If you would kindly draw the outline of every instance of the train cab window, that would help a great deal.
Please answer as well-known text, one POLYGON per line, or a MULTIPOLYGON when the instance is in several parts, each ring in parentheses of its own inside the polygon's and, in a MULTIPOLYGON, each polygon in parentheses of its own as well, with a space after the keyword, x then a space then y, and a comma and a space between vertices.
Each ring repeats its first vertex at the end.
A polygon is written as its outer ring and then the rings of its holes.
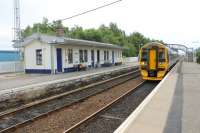
POLYGON ((141 61, 147 61, 148 57, 148 55, 147 51, 142 51, 141 61))
POLYGON ((159 51, 159 62, 165 62, 165 55, 164 51, 159 51))
POLYGON ((167 50, 167 62, 169 62, 169 52, 167 50))

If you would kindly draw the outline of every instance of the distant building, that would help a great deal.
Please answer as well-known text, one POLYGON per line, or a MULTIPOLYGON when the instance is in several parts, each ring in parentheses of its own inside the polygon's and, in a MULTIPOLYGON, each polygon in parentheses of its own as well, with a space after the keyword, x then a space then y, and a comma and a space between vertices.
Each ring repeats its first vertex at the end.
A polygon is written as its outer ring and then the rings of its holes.
POLYGON ((6 50, 0 50, 0 62, 11 61, 19 61, 20 60, 20 56, 18 51, 6 50))
MULTIPOLYGON (((70 72, 79 70, 83 68, 89 68, 105 66, 117 65, 122 63, 122 48, 116 45, 110 44, 91 41, 82 40, 78 39, 73 39, 60 36, 52 36, 41 34, 36 33, 24 39, 20 46, 24 49, 24 64, 25 64, 24 68, 26 73, 51 73, 66 72, 70 72)), ((19 46, 14 45, 18 48, 19 46)))

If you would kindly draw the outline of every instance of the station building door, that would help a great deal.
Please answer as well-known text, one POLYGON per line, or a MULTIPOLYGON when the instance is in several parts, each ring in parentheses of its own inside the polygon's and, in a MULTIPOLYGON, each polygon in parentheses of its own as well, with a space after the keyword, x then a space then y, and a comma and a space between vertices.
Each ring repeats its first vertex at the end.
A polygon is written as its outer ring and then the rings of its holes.
POLYGON ((57 48, 56 50, 57 60, 57 72, 62 72, 62 49, 61 48, 57 48))

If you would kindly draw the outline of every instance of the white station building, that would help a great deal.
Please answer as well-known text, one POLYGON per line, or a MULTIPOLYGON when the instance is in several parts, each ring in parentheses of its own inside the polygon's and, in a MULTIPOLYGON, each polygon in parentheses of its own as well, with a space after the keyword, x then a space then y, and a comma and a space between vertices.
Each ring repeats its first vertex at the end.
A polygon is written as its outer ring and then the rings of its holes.
MULTIPOLYGON (((60 36, 52 36, 36 33, 24 39, 20 46, 24 51, 24 67, 26 73, 52 73, 69 72, 76 71, 87 68, 103 67, 106 66, 118 65, 122 63, 122 48, 116 45, 110 44, 91 41, 82 40, 78 39, 73 39, 60 36)), ((15 45, 15 47, 20 47, 15 45)))

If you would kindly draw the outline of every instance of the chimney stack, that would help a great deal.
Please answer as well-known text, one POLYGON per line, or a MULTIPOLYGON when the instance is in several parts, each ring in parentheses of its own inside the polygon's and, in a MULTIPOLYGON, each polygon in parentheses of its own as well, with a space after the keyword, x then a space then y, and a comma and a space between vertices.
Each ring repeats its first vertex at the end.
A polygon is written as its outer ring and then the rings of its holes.
POLYGON ((64 28, 63 27, 59 27, 57 28, 56 29, 56 35, 59 37, 63 37, 65 35, 64 30, 64 28))

